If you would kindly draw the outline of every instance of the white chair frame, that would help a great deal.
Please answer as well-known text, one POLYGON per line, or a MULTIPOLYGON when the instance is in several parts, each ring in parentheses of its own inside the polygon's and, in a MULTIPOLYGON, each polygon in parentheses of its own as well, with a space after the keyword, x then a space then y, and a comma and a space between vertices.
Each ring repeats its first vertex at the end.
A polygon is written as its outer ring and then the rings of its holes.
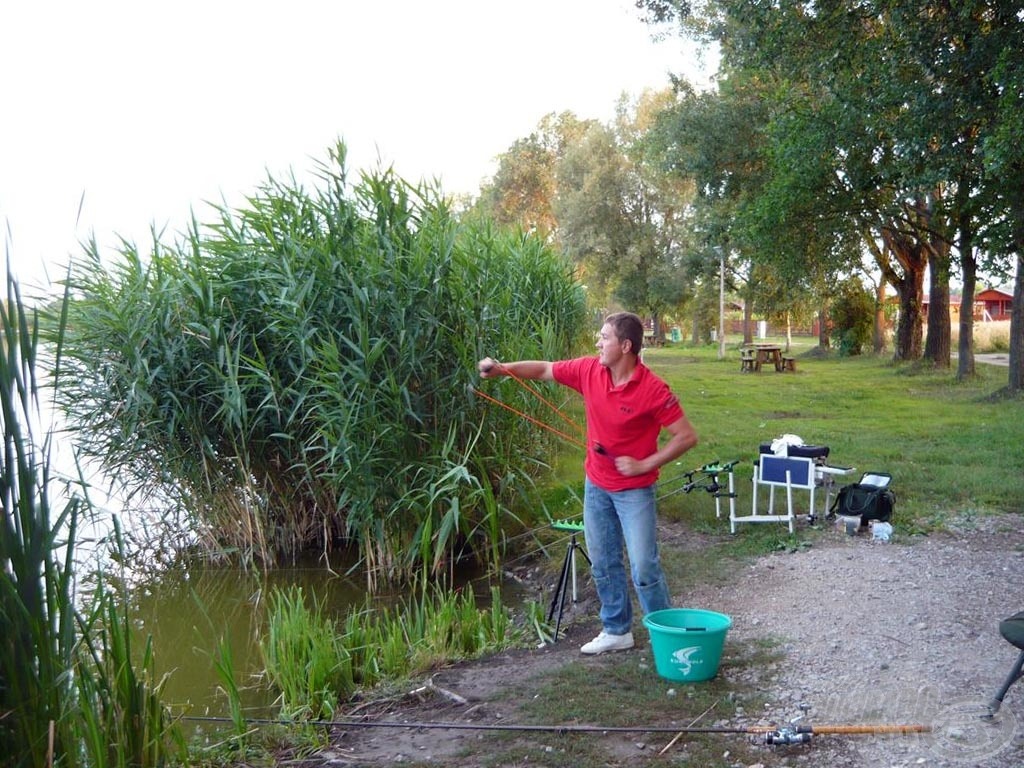
POLYGON ((737 523, 762 522, 788 523, 790 533, 795 532, 795 513, 793 505, 793 490, 807 490, 810 494, 810 516, 814 514, 816 479, 815 465, 813 459, 804 457, 783 457, 770 454, 762 454, 754 465, 752 510, 750 515, 741 517, 731 514, 730 519, 731 532, 735 533, 737 523), (774 506, 774 492, 777 487, 786 488, 786 514, 776 514, 774 506), (767 513, 758 514, 758 486, 769 486, 769 497, 767 513))

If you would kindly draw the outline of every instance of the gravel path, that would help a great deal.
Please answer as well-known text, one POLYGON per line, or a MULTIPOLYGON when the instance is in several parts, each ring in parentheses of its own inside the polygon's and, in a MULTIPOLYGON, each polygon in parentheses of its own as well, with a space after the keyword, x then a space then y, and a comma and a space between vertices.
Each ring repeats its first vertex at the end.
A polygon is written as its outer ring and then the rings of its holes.
MULTIPOLYGON (((1010 689, 998 718, 988 723, 979 717, 1015 662, 1018 651, 998 634, 999 621, 1024 609, 1024 520, 1017 515, 982 519, 949 534, 900 541, 898 533, 891 543, 876 542, 863 535, 850 537, 838 529, 829 532, 818 545, 798 552, 774 555, 758 560, 725 589, 713 588, 687 597, 734 617, 733 637, 751 639, 778 638, 785 657, 769 675, 770 703, 763 714, 764 722, 789 722, 805 704, 809 723, 926 723, 934 729, 930 735, 847 738, 829 752, 829 764, 837 766, 988 766, 1006 768, 1024 766, 1024 680, 1010 689)), ((821 760, 826 737, 816 737, 816 760, 821 760)))
MULTIPOLYGON (((718 673, 738 691, 759 691, 757 712, 738 705, 735 720, 704 725, 780 725, 804 713, 804 722, 814 726, 850 724, 924 724, 931 733, 908 735, 813 736, 810 745, 759 747, 742 761, 723 738, 723 765, 733 768, 777 768, 783 766, 828 766, 836 768, 963 768, 1019 768, 1024 765, 1024 680, 1012 686, 996 719, 981 718, 1019 653, 998 634, 998 622, 1024 609, 1024 515, 1004 515, 967 520, 947 534, 902 538, 898 525, 891 543, 875 542, 867 535, 848 536, 839 526, 824 529, 811 546, 758 558, 728 579, 674 596, 675 605, 723 611, 734 619, 725 642, 772 645, 779 660, 769 665, 731 667, 724 662, 718 673)), ((596 605, 587 582, 568 637, 541 649, 524 649, 438 671, 435 684, 466 698, 461 705, 439 696, 411 697, 362 714, 402 721, 518 722, 518 703, 502 693, 555 668, 579 661, 578 645, 592 634, 596 605)), ((295 766, 412 764, 458 766, 495 765, 483 737, 466 731, 409 728, 382 730, 339 730, 330 746, 295 766)), ((688 765, 684 745, 666 756, 624 737, 609 740, 605 765, 688 765)), ((700 546, 698 538, 669 524, 662 530, 664 546, 700 546)), ((563 765, 554 747, 550 757, 544 745, 557 737, 537 738, 530 765, 563 765)), ((641 661, 650 653, 645 630, 639 629, 637 650, 628 652, 641 661)), ((609 655, 586 660, 596 671, 616 660, 609 655)))

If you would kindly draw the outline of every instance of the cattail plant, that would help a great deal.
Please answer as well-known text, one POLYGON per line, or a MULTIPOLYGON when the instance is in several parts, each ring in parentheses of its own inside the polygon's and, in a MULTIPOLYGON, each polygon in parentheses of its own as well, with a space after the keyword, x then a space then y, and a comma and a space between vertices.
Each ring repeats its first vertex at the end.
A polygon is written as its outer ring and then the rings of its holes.
POLYGON ((15 760, 18 766, 46 766, 51 753, 62 754, 74 740, 68 725, 69 706, 72 698, 75 635, 72 569, 74 533, 78 519, 79 501, 73 498, 58 513, 51 498, 49 433, 40 441, 36 433, 40 410, 40 386, 36 376, 40 347, 38 317, 24 308, 18 284, 7 272, 7 300, 0 308, 0 416, 4 442, 0 480, 3 516, 0 525, 0 739, 0 753, 15 760), (69 541, 61 557, 60 542, 64 535, 69 541))

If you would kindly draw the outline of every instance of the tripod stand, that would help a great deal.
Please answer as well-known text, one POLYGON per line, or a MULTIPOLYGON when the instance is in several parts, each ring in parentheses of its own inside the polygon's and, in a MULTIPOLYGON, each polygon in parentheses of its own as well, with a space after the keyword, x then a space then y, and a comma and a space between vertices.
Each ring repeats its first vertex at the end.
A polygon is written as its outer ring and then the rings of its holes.
POLYGON ((570 537, 558 584, 551 603, 547 619, 549 625, 554 617, 557 609, 557 619, 552 637, 552 643, 557 641, 567 593, 567 589, 571 578, 572 601, 576 603, 577 599, 576 550, 578 550, 588 564, 592 564, 588 556, 576 538, 584 529, 583 523, 564 520, 557 520, 552 522, 552 529, 570 532, 570 537))

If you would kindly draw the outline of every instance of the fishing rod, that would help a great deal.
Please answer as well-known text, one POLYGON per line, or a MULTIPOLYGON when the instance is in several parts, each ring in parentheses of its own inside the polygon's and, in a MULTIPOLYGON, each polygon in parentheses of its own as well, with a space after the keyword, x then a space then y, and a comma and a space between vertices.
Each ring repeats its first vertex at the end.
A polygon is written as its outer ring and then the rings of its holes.
MULTIPOLYGON (((734 460, 724 464, 717 460, 684 473, 679 476, 661 482, 660 487, 663 488, 685 479, 685 483, 677 488, 657 495, 659 501, 681 492, 689 493, 696 488, 704 489, 714 496, 716 505, 716 518, 721 516, 721 498, 730 499, 730 505, 734 505, 736 496, 733 485, 733 469, 740 461, 734 460), (727 488, 721 485, 718 480, 719 474, 727 474, 729 479, 727 488), (693 479, 699 473, 704 476, 702 482, 693 479)), ((586 450, 586 445, 580 440, 492 396, 469 384, 470 391, 499 406, 506 409, 575 445, 586 450)), ((503 373, 535 396, 566 422, 582 433, 583 428, 564 414, 558 406, 546 399, 539 391, 498 361, 494 361, 493 365, 482 367, 481 372, 488 373, 496 367, 500 367, 503 373)), ((613 461, 619 458, 598 442, 593 445, 594 452, 613 461)))
POLYGON ((487 400, 501 407, 506 409, 548 431, 572 444, 582 448, 586 447, 583 441, 556 428, 488 394, 477 388, 470 385, 470 390, 473 394, 478 395, 487 400))
MULTIPOLYGON (((780 727, 776 725, 716 726, 640 725, 630 726, 527 724, 468 723, 425 721, 397 721, 360 719, 299 721, 268 718, 246 718, 246 723, 254 725, 309 725, 318 727, 365 728, 397 728, 431 730, 443 729, 450 730, 523 732, 544 732, 562 734, 668 733, 679 734, 736 734, 760 736, 766 745, 789 745, 810 743, 812 735, 911 735, 931 732, 931 726, 926 724, 842 724, 828 725, 794 724, 780 727)), ((181 715, 178 719, 195 722, 228 723, 235 722, 229 717, 181 715)))

